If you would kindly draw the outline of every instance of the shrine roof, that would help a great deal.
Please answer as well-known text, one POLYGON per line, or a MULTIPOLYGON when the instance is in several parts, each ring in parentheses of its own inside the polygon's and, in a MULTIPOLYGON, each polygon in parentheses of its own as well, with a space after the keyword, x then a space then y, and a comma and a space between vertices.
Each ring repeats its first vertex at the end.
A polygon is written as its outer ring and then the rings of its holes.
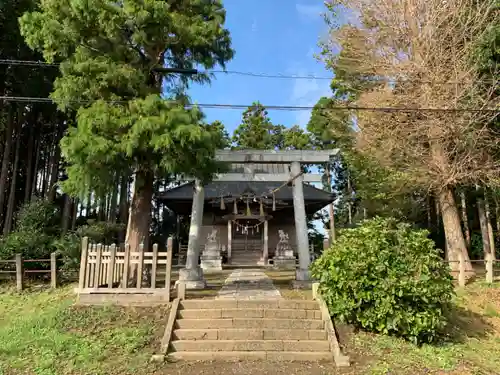
MULTIPOLYGON (((284 183, 280 182, 248 181, 213 181, 205 185, 205 200, 218 199, 222 197, 239 197, 245 194, 252 194, 256 196, 263 196, 272 197, 272 190, 279 188, 284 183)), ((193 196, 193 188, 194 182, 190 182, 163 192, 159 194, 158 199, 168 204, 169 201, 191 201, 193 196)), ((334 195, 324 190, 320 189, 304 182, 303 186, 304 196, 304 200, 327 204, 334 201, 334 195)), ((285 185, 275 192, 275 196, 276 200, 289 201, 293 200, 293 190, 292 186, 285 185)))

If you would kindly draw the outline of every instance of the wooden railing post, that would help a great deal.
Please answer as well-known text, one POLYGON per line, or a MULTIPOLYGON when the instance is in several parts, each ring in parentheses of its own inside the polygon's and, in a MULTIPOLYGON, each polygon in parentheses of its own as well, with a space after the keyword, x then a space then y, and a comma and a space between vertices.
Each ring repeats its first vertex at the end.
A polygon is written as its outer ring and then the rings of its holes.
POLYGON ((167 241, 167 256, 166 263, 165 284, 165 288, 167 295, 167 299, 170 300, 170 295, 171 275, 172 267, 173 245, 173 238, 169 237, 167 241))
POLYGON ((157 270, 158 258, 158 244, 154 243, 152 250, 153 251, 152 258, 151 278, 151 288, 155 289, 156 287, 157 270))
POLYGON ((88 266, 87 261, 88 263, 88 237, 84 237, 82 238, 81 249, 81 259, 79 275, 79 289, 81 290, 87 287, 88 287, 88 279, 86 279, 86 277, 88 266))
POLYGON ((96 258, 94 274, 94 283, 93 288, 98 288, 100 283, 100 273, 102 258, 102 246, 101 244, 97 244, 96 249, 96 258))
POLYGON ((486 282, 489 283, 493 283, 493 278, 494 280, 493 273, 494 257, 493 253, 489 252, 490 253, 486 253, 486 258, 485 256, 486 265, 485 263, 486 269, 486 282))
POLYGON ((22 256, 21 254, 17 254, 15 255, 16 273, 16 287, 17 291, 22 291, 24 287, 24 273, 22 256))
POLYGON ((122 283, 122 288, 127 288, 128 284, 128 279, 130 264, 130 245, 125 243, 124 247, 125 251, 124 252, 124 265, 122 283))
POLYGON ((186 283, 183 281, 179 280, 177 284, 177 298, 181 299, 179 300, 184 300, 186 295, 186 283))
POLYGON ((115 281, 114 278, 115 273, 116 253, 116 245, 112 244, 109 249, 110 253, 110 256, 108 266, 108 270, 107 280, 108 288, 112 288, 115 281))
POLYGON ((138 288, 138 289, 142 287, 143 274, 144 256, 144 245, 145 244, 141 243, 137 251, 139 252, 137 269, 137 273, 136 288, 138 288))
POLYGON ((459 254, 459 273, 458 282, 460 287, 465 287, 466 282, 465 273, 465 263, 464 256, 461 251, 459 254))
POLYGON ((51 288, 54 288, 54 290, 57 286, 57 262, 56 253, 54 252, 50 254, 50 261, 51 281, 51 288))

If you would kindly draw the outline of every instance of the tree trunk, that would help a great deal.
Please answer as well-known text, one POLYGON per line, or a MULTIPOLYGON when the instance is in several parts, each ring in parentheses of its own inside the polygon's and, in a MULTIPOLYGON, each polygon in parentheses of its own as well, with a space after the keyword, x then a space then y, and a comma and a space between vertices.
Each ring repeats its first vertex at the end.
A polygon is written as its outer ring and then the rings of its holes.
POLYGON ((33 171, 34 158, 38 157, 34 155, 35 139, 35 124, 31 124, 29 133, 28 146, 27 150, 28 154, 27 156, 28 160, 26 175, 24 200, 25 204, 31 200, 32 189, 33 171))
POLYGON ((41 192, 40 196, 44 198, 47 198, 47 189, 49 177, 50 165, 51 156, 50 152, 50 148, 49 148, 43 164, 42 180, 41 187, 41 192))
MULTIPOLYGON (((128 202, 129 196, 128 183, 129 177, 128 175, 124 175, 121 180, 120 188, 119 218, 119 222, 123 224, 128 223, 128 206, 129 206, 128 202)), ((126 235, 126 230, 122 230, 124 231, 120 231, 120 241, 124 243, 126 235)))
POLYGON ((79 211, 78 206, 79 208, 79 200, 78 198, 74 198, 73 201, 73 211, 72 218, 71 229, 74 231, 76 227, 76 222, 78 217, 79 211))
MULTIPOLYGON (((335 225, 334 210, 334 206, 333 202, 329 204, 329 210, 330 230, 330 235, 331 243, 335 242, 336 240, 335 225)), ((329 187, 328 191, 331 192, 332 186, 332 180, 331 173, 328 165, 325 169, 326 174, 327 178, 327 182, 329 187)))
POLYGON ((347 179, 348 189, 348 200, 347 204, 348 208, 348 221, 349 225, 352 225, 352 206, 351 202, 352 198, 352 190, 351 185, 350 176, 349 174, 347 179))
POLYGON ((92 193, 93 192, 89 191, 86 204, 86 216, 89 217, 90 217, 92 213, 91 214, 92 206, 92 193))
POLYGON ((485 208, 486 222, 488 231, 488 235, 490 247, 490 251, 492 255, 496 258, 495 243, 493 228, 491 222, 491 214, 488 196, 487 195, 487 191, 485 188, 484 195, 485 208))
POLYGON ((468 219, 467 211, 466 200, 465 192, 461 191, 463 192, 460 192, 461 205, 461 209, 462 219, 464 231, 466 245, 468 250, 470 250, 471 244, 471 238, 468 219))
POLYGON ((52 155, 50 159, 49 176, 49 190, 47 198, 49 202, 54 202, 56 197, 57 187, 57 183, 59 180, 59 168, 61 151, 59 145, 59 136, 57 136, 53 146, 53 150, 52 155))
POLYGON ((111 196, 109 212, 108 220, 112 223, 116 223, 117 214, 116 212, 118 201, 118 190, 119 186, 117 181, 113 187, 112 195, 111 196))
POLYGON ((435 216, 436 222, 436 232, 439 234, 441 231, 441 210, 440 206, 439 199, 436 199, 435 202, 435 208, 436 218, 435 216))
MULTIPOLYGON (((135 175, 134 185, 125 240, 125 243, 129 244, 132 252, 139 251, 141 243, 145 252, 149 250, 149 240, 151 220, 152 202, 154 186, 154 176, 152 172, 146 171, 137 171, 135 175)), ((143 267, 143 282, 148 282, 149 276, 149 267, 143 267)), ((132 282, 137 276, 137 264, 133 264, 131 267, 132 282)))
POLYGON ((61 224, 62 228, 62 235, 66 234, 66 233, 69 229, 71 223, 71 219, 72 205, 71 198, 66 194, 64 194, 64 204, 63 208, 61 224))
POLYGON ((462 253, 465 261, 466 272, 468 270, 469 275, 473 272, 470 260, 468 254, 462 231, 459 212, 457 207, 452 189, 449 187, 445 187, 438 193, 439 204, 441 212, 446 241, 448 255, 448 259, 451 263, 450 266, 453 271, 458 271, 459 267, 459 254, 462 253))
POLYGON ((101 221, 105 221, 106 219, 106 195, 104 195, 99 198, 98 216, 98 220, 101 221))
POLYGON ((36 141, 36 150, 35 163, 33 171, 34 174, 31 189, 31 193, 30 197, 33 197, 33 195, 37 196, 37 190, 39 173, 38 169, 39 165, 40 155, 40 150, 41 140, 39 139, 37 140, 36 141))
POLYGON ((500 234, 500 207, 499 203, 497 199, 495 199, 495 216, 496 222, 497 236, 499 232, 500 234))
POLYGON ((18 164, 20 151, 21 139, 21 126, 19 126, 19 130, 16 139, 14 163, 12 167, 12 174, 8 204, 6 217, 3 231, 4 235, 6 235, 11 232, 13 219, 15 205, 17 176, 18 174, 18 164))
POLYGON ((480 225, 482 240, 483 245, 484 259, 486 259, 486 255, 491 252, 490 239, 487 221, 487 217, 485 208, 485 204, 482 196, 480 193, 480 188, 476 185, 477 198, 477 202, 478 214, 480 225))
POLYGON ((4 217, 4 212, 5 198, 7 190, 7 181, 9 172, 9 168, 11 157, 11 151, 13 138, 14 122, 14 117, 12 108, 10 108, 8 113, 7 126, 5 137, 5 144, 0 174, 0 226, 2 222, 4 217))
POLYGON ((429 196, 427 196, 427 224, 429 231, 432 227, 432 214, 431 197, 429 196))
POLYGON ((138 171, 135 175, 134 188, 130 208, 125 242, 129 244, 132 251, 138 251, 140 243, 144 243, 144 249, 148 249, 149 243, 149 233, 151 221, 151 215, 153 192, 153 187, 154 177, 152 173, 148 171, 138 171))

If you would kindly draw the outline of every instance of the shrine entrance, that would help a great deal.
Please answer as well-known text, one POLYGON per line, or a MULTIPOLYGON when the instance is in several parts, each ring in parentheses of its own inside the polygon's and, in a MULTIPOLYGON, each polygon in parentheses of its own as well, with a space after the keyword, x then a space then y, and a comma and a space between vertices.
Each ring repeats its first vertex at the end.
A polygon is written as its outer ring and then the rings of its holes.
POLYGON ((192 181, 163 193, 159 198, 168 207, 177 214, 190 215, 191 221, 185 267, 180 272, 180 281, 185 282, 187 288, 198 288, 204 285, 203 272, 222 269, 223 265, 221 259, 226 258, 229 265, 254 266, 282 265, 296 270, 297 281, 308 283, 309 279, 310 249, 308 237, 307 219, 334 200, 332 194, 312 185, 312 183, 321 183, 322 175, 304 172, 303 164, 311 165, 328 163, 337 150, 314 151, 234 150, 219 150, 216 155, 218 160, 228 164, 230 172, 218 175, 212 182, 203 185, 199 180, 192 181))
POLYGON ((232 265, 250 266, 263 265, 263 257, 264 241, 262 223, 261 221, 254 219, 247 219, 243 217, 239 219, 233 219, 232 225, 231 242, 231 256, 228 263, 232 265))

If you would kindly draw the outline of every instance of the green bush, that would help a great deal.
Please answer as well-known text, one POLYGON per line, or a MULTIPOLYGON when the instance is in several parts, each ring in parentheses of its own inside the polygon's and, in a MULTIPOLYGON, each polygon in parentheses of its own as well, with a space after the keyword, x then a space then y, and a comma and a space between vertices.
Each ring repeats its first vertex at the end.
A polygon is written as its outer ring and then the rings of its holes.
POLYGON ((81 257, 81 239, 76 233, 71 232, 64 235, 63 237, 54 239, 51 244, 54 250, 57 254, 60 259, 62 264, 60 270, 66 273, 70 273, 79 270, 81 257))
MULTIPOLYGON (((58 207, 45 200, 35 200, 22 206, 16 216, 15 230, 6 236, 0 238, 0 259, 13 259, 16 253, 28 259, 48 259, 51 253, 55 251, 61 259, 62 269, 66 271, 75 271, 79 268, 81 249, 81 238, 87 236, 91 242, 109 244, 117 241, 118 233, 125 228, 123 224, 100 222, 89 220, 87 225, 80 226, 75 232, 69 232, 62 237, 60 227, 61 214, 58 207)), ((38 269, 42 268, 47 263, 28 263, 27 267, 38 269)))
POLYGON ((23 205, 19 210, 16 216, 15 230, 19 232, 34 231, 41 231, 50 235, 58 234, 60 230, 60 211, 57 206, 45 200, 40 199, 36 199, 23 205))
POLYGON ((409 224, 399 223, 393 219, 376 218, 364 222, 357 228, 343 230, 334 245, 311 265, 312 274, 320 283, 319 291, 325 300, 333 317, 366 330, 386 334, 401 336, 415 343, 433 342, 446 324, 446 311, 453 297, 454 288, 448 268, 442 260, 432 240, 428 239, 428 231, 412 229, 409 224))
POLYGON ((110 223, 106 222, 97 222, 89 220, 89 224, 79 227, 76 232, 69 232, 64 236, 53 240, 52 245, 62 260, 62 270, 68 272, 77 271, 79 268, 81 257, 81 241, 82 237, 89 237, 89 242, 96 243, 110 244, 116 241, 118 234, 124 228, 123 224, 110 223))
POLYGON ((0 238, 0 259, 12 259, 18 253, 22 254, 25 258, 37 259, 48 258, 52 248, 51 243, 53 237, 59 235, 59 230, 58 226, 60 218, 58 208, 45 200, 35 200, 22 206, 16 215, 15 230, 4 237, 0 238))

